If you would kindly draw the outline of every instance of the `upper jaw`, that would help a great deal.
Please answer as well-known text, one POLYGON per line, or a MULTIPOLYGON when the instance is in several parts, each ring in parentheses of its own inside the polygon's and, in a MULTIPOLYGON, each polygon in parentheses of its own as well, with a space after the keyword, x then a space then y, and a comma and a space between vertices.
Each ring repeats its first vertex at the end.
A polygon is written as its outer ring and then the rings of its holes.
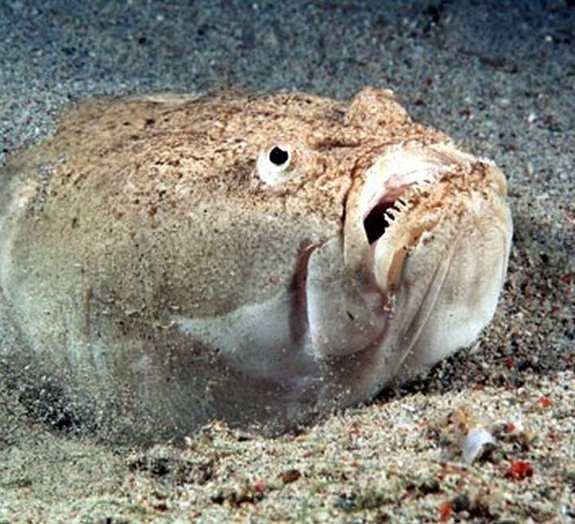
MULTIPOLYGON (((400 146, 390 149, 377 159, 365 173, 357 178, 348 199, 344 229, 344 256, 346 265, 351 272, 370 274, 380 290, 386 294, 393 293, 397 285, 405 258, 424 233, 432 231, 440 235, 444 227, 437 228, 438 223, 451 220, 449 215, 465 204, 468 193, 473 190, 474 181, 466 179, 466 173, 470 173, 478 162, 492 168, 490 163, 459 151, 450 143, 427 146, 417 144, 400 146)), ((489 181, 495 194, 504 197, 506 192, 505 178, 494 168, 489 181)))

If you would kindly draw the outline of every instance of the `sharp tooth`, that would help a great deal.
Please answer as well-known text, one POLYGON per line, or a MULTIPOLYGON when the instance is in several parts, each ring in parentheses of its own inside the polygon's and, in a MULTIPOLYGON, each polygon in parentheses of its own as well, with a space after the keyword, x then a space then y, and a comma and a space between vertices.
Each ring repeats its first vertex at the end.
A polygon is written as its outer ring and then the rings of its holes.
POLYGON ((431 188, 433 184, 428 180, 422 180, 422 181, 418 183, 411 187, 416 194, 421 195, 426 192, 431 188))
POLYGON ((394 206, 401 212, 405 212, 411 208, 412 204, 410 200, 401 198, 396 201, 396 202, 394 206))

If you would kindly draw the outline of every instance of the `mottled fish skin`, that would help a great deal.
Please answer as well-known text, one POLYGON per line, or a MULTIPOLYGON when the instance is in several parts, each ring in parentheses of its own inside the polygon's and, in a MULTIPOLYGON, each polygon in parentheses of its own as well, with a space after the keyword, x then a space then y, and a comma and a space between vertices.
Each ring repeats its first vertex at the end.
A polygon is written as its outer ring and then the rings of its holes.
POLYGON ((67 111, 52 139, 14 155, 0 171, 0 358, 5 377, 38 407, 56 402, 70 419, 104 439, 152 442, 187 435, 214 417, 244 428, 277 434, 329 410, 369 399, 385 385, 419 374, 459 348, 471 345, 493 316, 505 276, 512 232, 505 177, 492 162, 459 151, 443 133, 412 121, 390 91, 365 88, 349 103, 300 93, 260 94, 165 95, 89 100, 67 111))

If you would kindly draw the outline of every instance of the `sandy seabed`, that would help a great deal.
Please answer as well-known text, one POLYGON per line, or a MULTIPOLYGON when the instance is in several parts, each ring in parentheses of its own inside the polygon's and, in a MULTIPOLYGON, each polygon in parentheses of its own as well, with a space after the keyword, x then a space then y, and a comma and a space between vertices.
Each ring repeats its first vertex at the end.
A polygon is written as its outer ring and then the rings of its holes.
POLYGON ((216 422, 189 438, 185 447, 159 446, 146 450, 113 446, 60 433, 30 418, 17 400, 18 393, 0 381, 0 522, 289 522, 404 522, 429 521, 567 522, 575 520, 575 145, 575 4, 571 1, 401 2, 189 2, 34 2, 0 1, 0 159, 53 133, 55 116, 66 103, 94 95, 166 91, 195 92, 218 87, 241 86, 259 90, 295 89, 348 99, 364 85, 392 88, 414 117, 440 128, 472 152, 493 158, 508 176, 515 233, 508 278, 497 315, 473 351, 464 351, 435 368, 429 376, 397 390, 385 392, 371 404, 330 415, 304 431, 272 439, 231 430, 216 422), (470 465, 463 464, 462 445, 467 431, 480 426, 491 433, 495 441, 470 465))

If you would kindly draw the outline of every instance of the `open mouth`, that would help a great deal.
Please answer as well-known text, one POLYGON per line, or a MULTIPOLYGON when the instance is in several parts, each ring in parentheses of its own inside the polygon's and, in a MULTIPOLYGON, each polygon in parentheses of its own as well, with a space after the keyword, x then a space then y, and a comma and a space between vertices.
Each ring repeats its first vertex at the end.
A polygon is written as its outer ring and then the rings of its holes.
POLYGON ((360 200, 364 232, 370 245, 378 241, 406 211, 414 206, 421 196, 440 178, 441 174, 451 164, 442 155, 434 151, 416 150, 397 150, 380 159, 367 173, 363 194, 360 200))
POLYGON ((375 204, 375 205, 364 218, 363 225, 369 244, 373 244, 382 237, 385 232, 391 225, 396 218, 398 213, 401 213, 407 205, 405 201, 401 198, 393 199, 385 198, 375 204))
POLYGON ((369 244, 373 244, 383 236, 400 214, 406 211, 409 206, 408 204, 412 189, 419 185, 415 182, 408 182, 401 185, 395 185, 391 187, 387 187, 373 195, 369 200, 366 207, 367 211, 363 217, 363 227, 368 240, 369 244))

